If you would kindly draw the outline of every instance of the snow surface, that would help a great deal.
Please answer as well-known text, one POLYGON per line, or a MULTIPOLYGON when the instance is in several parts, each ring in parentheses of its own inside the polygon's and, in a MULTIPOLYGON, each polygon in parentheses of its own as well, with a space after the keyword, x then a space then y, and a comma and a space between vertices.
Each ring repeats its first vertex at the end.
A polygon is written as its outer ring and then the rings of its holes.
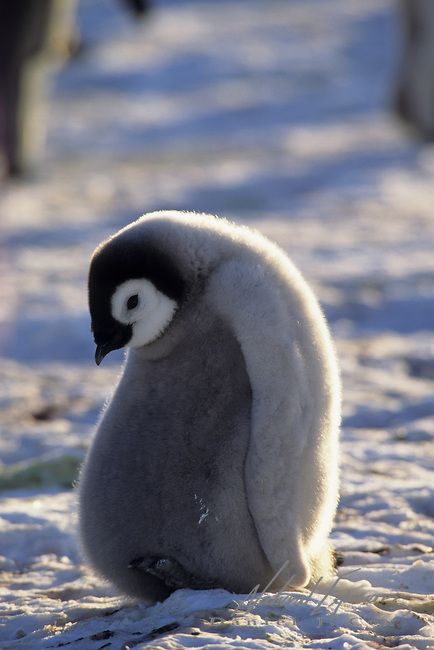
POLYGON ((434 148, 414 143, 387 112, 397 50, 397 30, 394 0, 154 0, 157 8, 150 20, 136 27, 113 1, 85 1, 80 8, 80 24, 88 50, 56 76, 49 114, 48 160, 40 176, 27 184, 17 183, 2 190, 0 261, 3 294, 0 303, 1 396, 0 489, 1 649, 7 649, 234 648, 434 648, 434 148), (67 486, 74 480, 98 414, 117 377, 121 355, 111 355, 101 368, 94 367, 85 289, 89 253, 103 237, 147 210, 173 208, 212 212, 255 226, 286 249, 316 289, 336 337, 343 374, 342 497, 332 538, 342 558, 339 582, 320 583, 310 592, 248 597, 220 591, 180 591, 151 609, 120 598, 82 565, 75 536, 75 495, 67 486))

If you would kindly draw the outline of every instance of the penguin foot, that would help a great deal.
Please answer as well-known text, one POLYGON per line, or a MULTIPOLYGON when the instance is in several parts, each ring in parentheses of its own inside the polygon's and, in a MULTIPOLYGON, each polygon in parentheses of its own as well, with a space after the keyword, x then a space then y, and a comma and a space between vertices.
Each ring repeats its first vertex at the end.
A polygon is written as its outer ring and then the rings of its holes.
POLYGON ((216 584, 198 577, 184 569, 181 564, 172 558, 159 558, 155 557, 136 558, 127 567, 131 569, 140 569, 161 580, 170 589, 179 589, 183 588, 198 589, 207 589, 216 588, 216 584))

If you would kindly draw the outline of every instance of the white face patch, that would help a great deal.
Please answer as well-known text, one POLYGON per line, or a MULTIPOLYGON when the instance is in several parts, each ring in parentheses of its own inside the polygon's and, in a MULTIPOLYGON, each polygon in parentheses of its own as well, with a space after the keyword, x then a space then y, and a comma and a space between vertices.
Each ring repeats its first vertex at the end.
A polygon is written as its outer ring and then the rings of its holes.
POLYGON ((152 342, 164 331, 172 320, 177 308, 177 303, 158 291, 152 283, 145 279, 133 279, 125 282, 118 286, 111 299, 111 309, 113 317, 122 324, 132 325, 133 334, 128 344, 129 347, 140 347, 152 342))

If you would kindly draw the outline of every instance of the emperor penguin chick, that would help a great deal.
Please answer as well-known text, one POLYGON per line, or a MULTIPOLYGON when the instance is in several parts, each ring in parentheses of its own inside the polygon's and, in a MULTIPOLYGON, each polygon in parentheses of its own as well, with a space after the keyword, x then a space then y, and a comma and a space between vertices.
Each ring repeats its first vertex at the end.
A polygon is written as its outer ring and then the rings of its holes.
POLYGON ((103 242, 93 254, 89 276, 89 303, 98 365, 111 350, 129 347, 120 381, 101 419, 81 473, 79 485, 80 532, 83 551, 94 569, 124 593, 151 603, 164 598, 178 587, 220 587, 247 594, 257 583, 263 589, 277 573, 271 588, 302 587, 321 576, 327 578, 333 573, 333 552, 328 540, 338 500, 338 440, 340 417, 340 383, 335 354, 326 323, 313 293, 285 253, 259 233, 207 214, 157 212, 145 215, 103 242))

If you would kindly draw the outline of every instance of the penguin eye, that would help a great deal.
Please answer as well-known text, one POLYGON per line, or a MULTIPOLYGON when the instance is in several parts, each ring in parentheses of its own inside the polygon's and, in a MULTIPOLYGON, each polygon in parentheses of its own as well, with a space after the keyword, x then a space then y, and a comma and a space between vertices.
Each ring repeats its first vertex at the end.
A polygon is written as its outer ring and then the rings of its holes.
POLYGON ((136 294, 129 297, 127 302, 126 305, 127 309, 130 310, 135 309, 133 308, 137 307, 139 301, 138 296, 138 294, 136 294))

